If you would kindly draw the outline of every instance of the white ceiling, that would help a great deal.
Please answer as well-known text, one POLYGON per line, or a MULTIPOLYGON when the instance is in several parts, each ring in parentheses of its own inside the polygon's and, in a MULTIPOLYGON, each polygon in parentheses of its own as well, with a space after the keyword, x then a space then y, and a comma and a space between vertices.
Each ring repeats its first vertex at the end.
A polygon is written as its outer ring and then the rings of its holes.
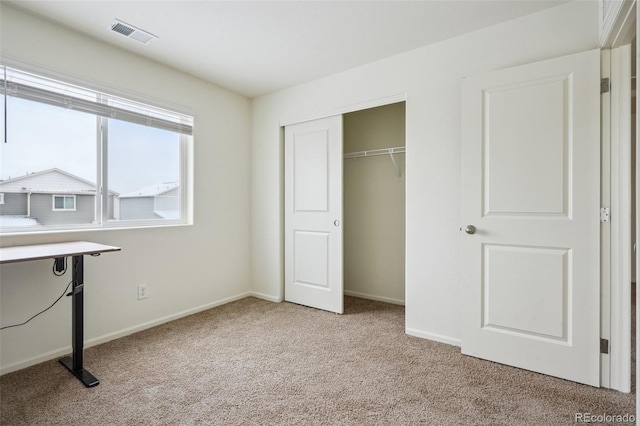
POLYGON ((16 1, 8 3, 106 42, 189 73, 246 96, 253 97, 295 85, 512 19, 565 3, 566 0, 499 0, 397 1, 219 1, 210 0, 190 1, 169 1, 143 0, 121 1, 88 0, 78 1, 16 1), (156 35, 160 38, 147 46, 107 30, 115 18, 156 35))

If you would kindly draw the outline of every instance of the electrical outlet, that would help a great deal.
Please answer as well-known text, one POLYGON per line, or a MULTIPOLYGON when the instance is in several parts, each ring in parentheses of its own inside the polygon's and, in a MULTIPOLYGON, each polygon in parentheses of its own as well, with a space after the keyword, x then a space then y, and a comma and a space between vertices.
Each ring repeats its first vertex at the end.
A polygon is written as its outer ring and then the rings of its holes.
POLYGON ((148 285, 146 284, 140 284, 138 287, 138 300, 144 299, 148 297, 148 290, 149 292, 148 285))

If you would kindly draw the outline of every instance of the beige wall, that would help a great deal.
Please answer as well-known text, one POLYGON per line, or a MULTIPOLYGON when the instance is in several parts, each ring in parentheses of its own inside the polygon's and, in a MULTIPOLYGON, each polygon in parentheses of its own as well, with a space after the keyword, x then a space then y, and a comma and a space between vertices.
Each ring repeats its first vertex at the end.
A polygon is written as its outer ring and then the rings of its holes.
MULTIPOLYGON (((404 305, 405 231, 405 154, 396 154, 394 157, 402 177, 398 177, 389 155, 349 159, 344 159, 344 284, 345 294, 386 301, 404 305)), ((343 120, 344 153, 401 146, 405 146, 405 103, 399 103, 346 114, 343 120)))
POLYGON ((460 88, 463 77, 597 48, 598 38, 598 3, 594 1, 575 1, 518 19, 434 44, 311 82, 252 99, 252 279, 253 291, 281 300, 283 296, 283 254, 282 151, 281 126, 301 117, 309 119, 352 111, 354 106, 400 96, 406 99, 406 303, 406 329, 409 334, 454 344, 460 344, 460 254, 461 174, 460 151, 461 123, 460 88))
MULTIPOLYGON (((250 100, 191 76, 108 45, 20 11, 4 3, 0 7, 0 53, 3 58, 33 66, 89 84, 116 89, 133 97, 183 109, 195 114, 193 173, 195 177, 194 198, 194 225, 171 228, 116 230, 3 237, 0 242, 3 246, 78 240, 88 240, 122 247, 123 251, 85 260, 85 337, 90 346, 179 316, 250 294, 250 100), (137 286, 142 283, 149 284, 149 298, 137 301, 137 286)), ((0 332, 0 369, 7 372, 70 352, 71 336, 71 299, 65 296, 54 308, 26 325, 0 332)), ((52 303, 62 292, 70 279, 68 274, 58 279, 52 275, 50 260, 0 266, 0 323, 4 325, 23 321, 52 303)))
MULTIPOLYGON (((596 48, 598 35, 597 1, 576 1, 516 20, 428 46, 309 83, 250 100, 206 82, 19 11, 4 3, 0 4, 0 53, 2 57, 31 64, 83 81, 93 82, 192 111, 195 115, 195 213, 193 226, 155 229, 101 231, 6 237, 0 240, 2 246, 75 240, 90 240, 123 247, 123 251, 86 260, 86 339, 90 345, 248 294, 282 301, 283 293, 283 176, 282 123, 297 117, 311 117, 354 110, 353 105, 401 95, 406 101, 406 329, 410 334, 456 344, 460 338, 459 245, 460 185, 460 80, 465 76, 596 48), (137 301, 137 284, 149 283, 149 299, 137 301)), ((25 326, 0 332, 0 368, 3 373, 70 351, 70 299, 65 298, 45 315, 25 326)), ((15 323, 46 307, 63 291, 67 278, 53 278, 49 261, 0 266, 0 324, 15 323)))

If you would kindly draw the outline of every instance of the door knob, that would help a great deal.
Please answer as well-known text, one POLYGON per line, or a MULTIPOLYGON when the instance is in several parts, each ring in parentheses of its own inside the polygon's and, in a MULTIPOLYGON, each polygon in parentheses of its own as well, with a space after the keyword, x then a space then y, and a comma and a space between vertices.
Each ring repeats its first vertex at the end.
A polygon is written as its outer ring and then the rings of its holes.
POLYGON ((334 226, 338 227, 340 226, 340 222, 339 220, 335 220, 334 222, 334 226))
POLYGON ((464 231, 468 234, 474 234, 476 231, 476 227, 472 225, 467 225, 464 229, 464 231))

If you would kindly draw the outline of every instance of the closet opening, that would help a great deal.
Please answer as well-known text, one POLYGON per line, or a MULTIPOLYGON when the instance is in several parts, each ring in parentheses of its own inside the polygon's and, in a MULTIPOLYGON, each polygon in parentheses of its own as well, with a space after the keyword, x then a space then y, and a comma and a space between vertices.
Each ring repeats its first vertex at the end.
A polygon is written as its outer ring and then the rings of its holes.
POLYGON ((343 114, 343 142, 344 160, 343 164, 344 282, 345 307, 347 311, 359 301, 355 298, 379 301, 400 305, 405 305, 405 138, 406 120, 405 101, 349 113, 343 114))

